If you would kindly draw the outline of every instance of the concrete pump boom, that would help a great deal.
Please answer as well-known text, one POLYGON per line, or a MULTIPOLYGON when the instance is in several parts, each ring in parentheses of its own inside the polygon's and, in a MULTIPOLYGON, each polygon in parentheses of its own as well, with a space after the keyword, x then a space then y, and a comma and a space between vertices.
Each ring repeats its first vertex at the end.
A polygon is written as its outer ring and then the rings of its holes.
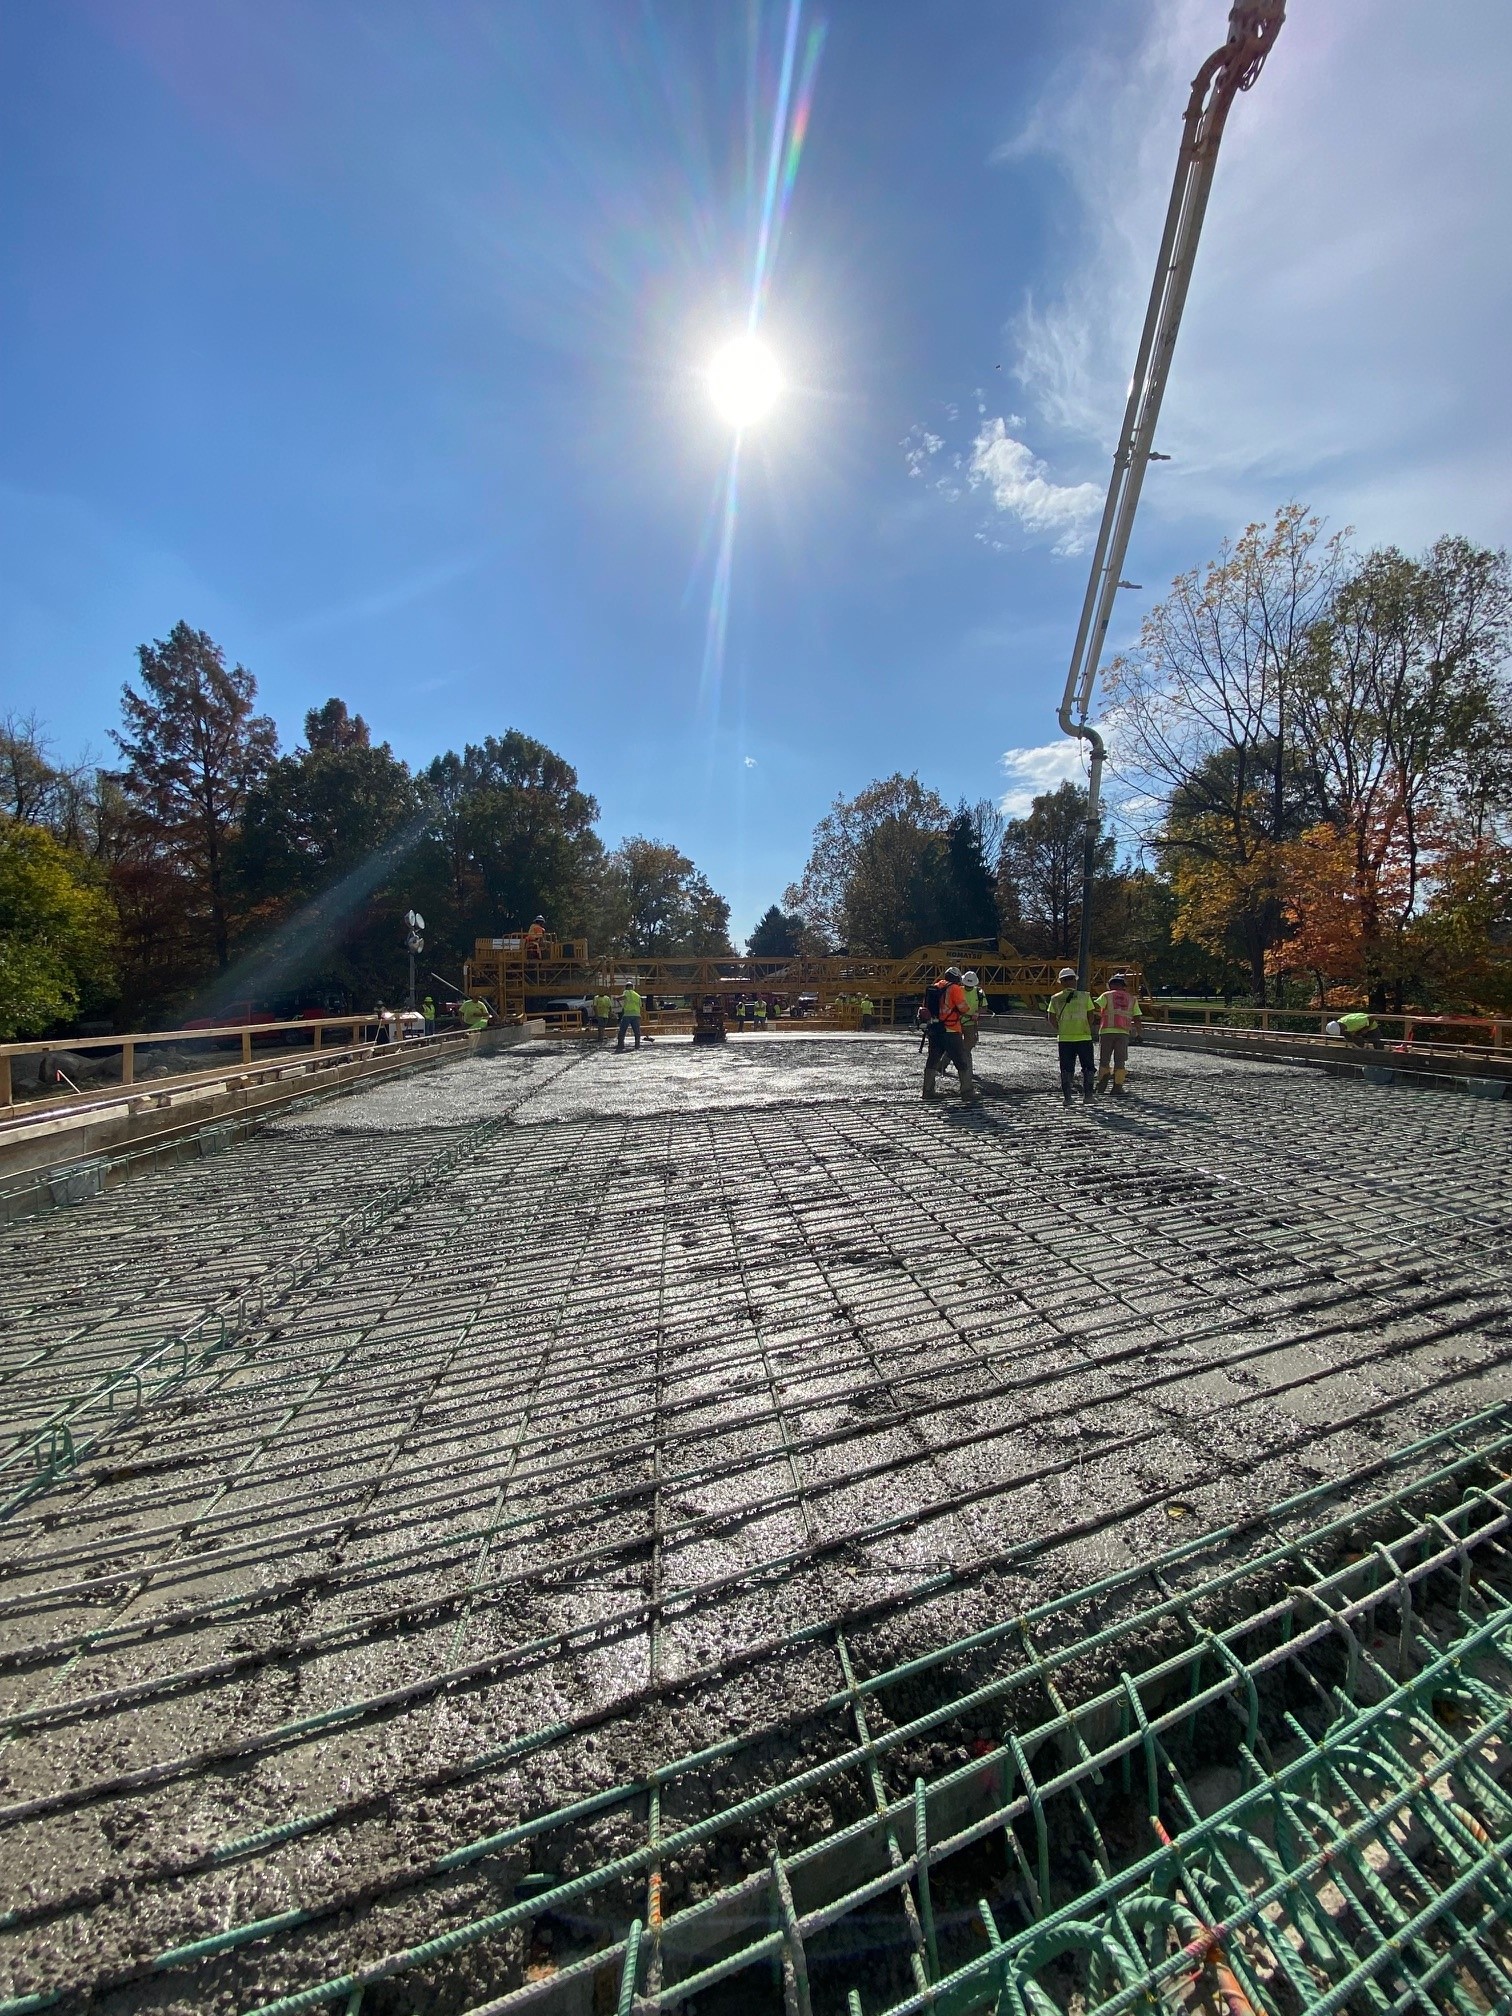
POLYGON ((1226 42, 1207 59, 1195 77, 1185 115, 1181 146, 1153 284, 1059 716, 1062 732, 1087 740, 1091 754, 1077 986, 1088 986, 1093 879, 1105 744, 1088 719, 1100 657, 1117 592, 1192 271, 1226 117, 1235 94, 1253 85, 1283 23, 1285 0, 1233 0, 1226 42))

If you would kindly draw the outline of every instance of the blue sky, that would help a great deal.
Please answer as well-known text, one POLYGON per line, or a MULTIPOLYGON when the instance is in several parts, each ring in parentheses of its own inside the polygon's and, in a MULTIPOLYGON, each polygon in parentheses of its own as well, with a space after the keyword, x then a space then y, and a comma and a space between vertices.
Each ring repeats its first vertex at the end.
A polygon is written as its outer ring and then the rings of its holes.
MULTIPOLYGON (((1225 31, 1224 0, 1131 7, 1094 0, 805 0, 798 43, 823 30, 808 127, 770 272, 762 326, 789 390, 743 452, 723 662, 705 663, 729 436, 707 399, 706 361, 745 320, 789 4, 543 0, 0 0, 0 707, 40 712, 63 753, 104 748, 137 644, 186 618, 251 668, 288 744, 307 706, 339 693, 410 761, 514 725, 559 748, 602 804, 605 841, 640 831, 681 844, 731 900, 741 934, 802 866, 812 826, 835 794, 910 768, 950 797, 1021 797, 1067 771, 1053 721, 1143 306, 1189 77, 1225 31)), ((1370 541, 1508 540, 1512 40, 1497 0, 1296 0, 1268 69, 1232 115, 1161 429, 1172 462, 1152 474, 1130 559, 1126 631, 1172 573, 1292 495, 1370 541)))

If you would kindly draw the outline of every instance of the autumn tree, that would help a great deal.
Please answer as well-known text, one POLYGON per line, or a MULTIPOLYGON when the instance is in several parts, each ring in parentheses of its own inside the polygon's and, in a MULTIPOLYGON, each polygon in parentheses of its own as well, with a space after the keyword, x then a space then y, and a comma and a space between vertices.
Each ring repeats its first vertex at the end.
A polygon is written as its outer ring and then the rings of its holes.
POLYGON ((1276 848, 1312 825, 1319 813, 1307 767, 1298 761, 1296 722, 1300 685, 1313 627, 1329 608, 1348 559, 1343 533, 1325 539, 1321 521, 1293 502, 1281 508, 1270 525, 1252 524, 1207 567, 1178 575, 1167 598, 1145 617, 1136 648, 1112 661, 1104 676, 1115 772, 1150 809, 1143 834, 1183 894, 1184 925, 1204 943, 1236 948, 1247 964, 1256 1000, 1265 999, 1266 957, 1284 926, 1276 848))
POLYGON ((692 860, 671 844, 633 835, 607 856, 603 864, 596 935, 614 951, 651 958, 687 953, 705 955, 729 952, 729 904, 716 893, 692 860))
POLYGON ((809 858, 801 880, 787 889, 784 900, 787 910, 800 916, 806 945, 812 949, 854 943, 857 949, 886 949, 875 937, 889 945, 919 925, 917 896, 929 872, 937 873, 951 814, 944 801, 914 775, 897 774, 869 785, 852 799, 837 797, 814 831, 809 858), (915 917, 914 924, 899 924, 903 917, 915 917))
POLYGON ((1512 1012, 1512 843, 1505 833, 1487 829, 1472 837, 1458 837, 1436 852, 1430 896, 1412 931, 1415 968, 1431 999, 1450 1007, 1472 1006, 1503 1015, 1512 1012))
POLYGON ((166 875, 180 882, 181 906, 190 935, 202 927, 217 965, 228 964, 231 934, 228 867, 231 845, 250 791, 261 781, 278 750, 273 720, 255 713, 256 682, 240 664, 227 668, 223 652, 206 633, 179 622, 165 639, 138 648, 142 691, 126 684, 121 698, 126 732, 112 735, 124 760, 121 781, 142 849, 166 875))
POLYGON ((120 789, 86 756, 75 762, 60 761, 44 725, 35 713, 22 716, 12 713, 0 720, 0 815, 40 827, 93 861, 108 860, 120 812, 120 789))
POLYGON ((1399 1007, 1413 975, 1413 926, 1423 910, 1437 850, 1461 841, 1473 847, 1493 833, 1498 805, 1505 803, 1512 741, 1504 667, 1512 625, 1512 590, 1506 554, 1478 548, 1462 538, 1442 538, 1416 561, 1391 548, 1366 554, 1339 587, 1331 606, 1312 627, 1298 689, 1296 731, 1328 826, 1349 843, 1337 859, 1348 859, 1349 907, 1358 929, 1358 978, 1378 1007, 1393 997, 1399 1007))
POLYGON ((851 952, 896 959, 920 944, 939 942, 951 934, 948 908, 949 853, 947 832, 923 827, 907 816, 888 815, 871 826, 857 850, 842 912, 844 940, 851 952))
MULTIPOLYGON (((1037 794, 1028 813, 1006 824, 996 885, 1001 935, 1022 950, 1052 957, 1071 957, 1078 948, 1083 890, 1088 793, 1085 788, 1067 780, 1052 792, 1037 794)), ((1111 833, 1099 834, 1095 859, 1094 904, 1113 875, 1117 846, 1111 833)))

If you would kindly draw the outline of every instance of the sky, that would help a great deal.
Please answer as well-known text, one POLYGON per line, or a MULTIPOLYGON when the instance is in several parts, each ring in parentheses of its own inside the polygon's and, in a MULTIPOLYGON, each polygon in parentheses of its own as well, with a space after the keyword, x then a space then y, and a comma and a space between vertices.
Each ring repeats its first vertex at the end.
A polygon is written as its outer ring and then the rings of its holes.
MULTIPOLYGON (((1013 812, 1078 765, 1054 723, 1145 302, 1190 78, 1226 30, 1225 0, 803 0, 47 0, 0 0, 0 709, 39 714, 62 755, 105 755, 137 646, 185 619, 251 669, 289 747, 308 708, 337 693, 410 763, 515 726, 566 755, 600 805, 605 844, 639 832, 680 845, 730 901, 738 937, 798 874, 830 800, 901 769, 955 801, 994 797, 1013 812), (735 445, 708 392, 709 359, 754 321, 785 380, 777 407, 735 445)), ((1159 436, 1112 638, 1127 640, 1172 576, 1293 497, 1369 544, 1510 538, 1512 51, 1502 0, 1296 0, 1263 76, 1231 112, 1159 436)))

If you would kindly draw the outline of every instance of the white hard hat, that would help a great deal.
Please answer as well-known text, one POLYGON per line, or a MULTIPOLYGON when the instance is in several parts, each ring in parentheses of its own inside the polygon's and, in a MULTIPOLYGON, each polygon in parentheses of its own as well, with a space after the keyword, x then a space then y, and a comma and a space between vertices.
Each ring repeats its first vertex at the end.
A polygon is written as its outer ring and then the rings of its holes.
POLYGON ((1076 970, 1068 967, 1065 967, 1060 970, 1058 977, 1061 981, 1075 981, 1077 977, 1076 970))
POLYGON ((1341 1024, 1336 1020, 1330 1020, 1325 1025, 1324 1033, 1332 1037, 1338 1037, 1342 1035, 1341 1024))
POLYGON ((974 987, 978 985, 978 978, 977 973, 973 970, 968 969, 963 976, 963 980, 964 984, 974 987))

